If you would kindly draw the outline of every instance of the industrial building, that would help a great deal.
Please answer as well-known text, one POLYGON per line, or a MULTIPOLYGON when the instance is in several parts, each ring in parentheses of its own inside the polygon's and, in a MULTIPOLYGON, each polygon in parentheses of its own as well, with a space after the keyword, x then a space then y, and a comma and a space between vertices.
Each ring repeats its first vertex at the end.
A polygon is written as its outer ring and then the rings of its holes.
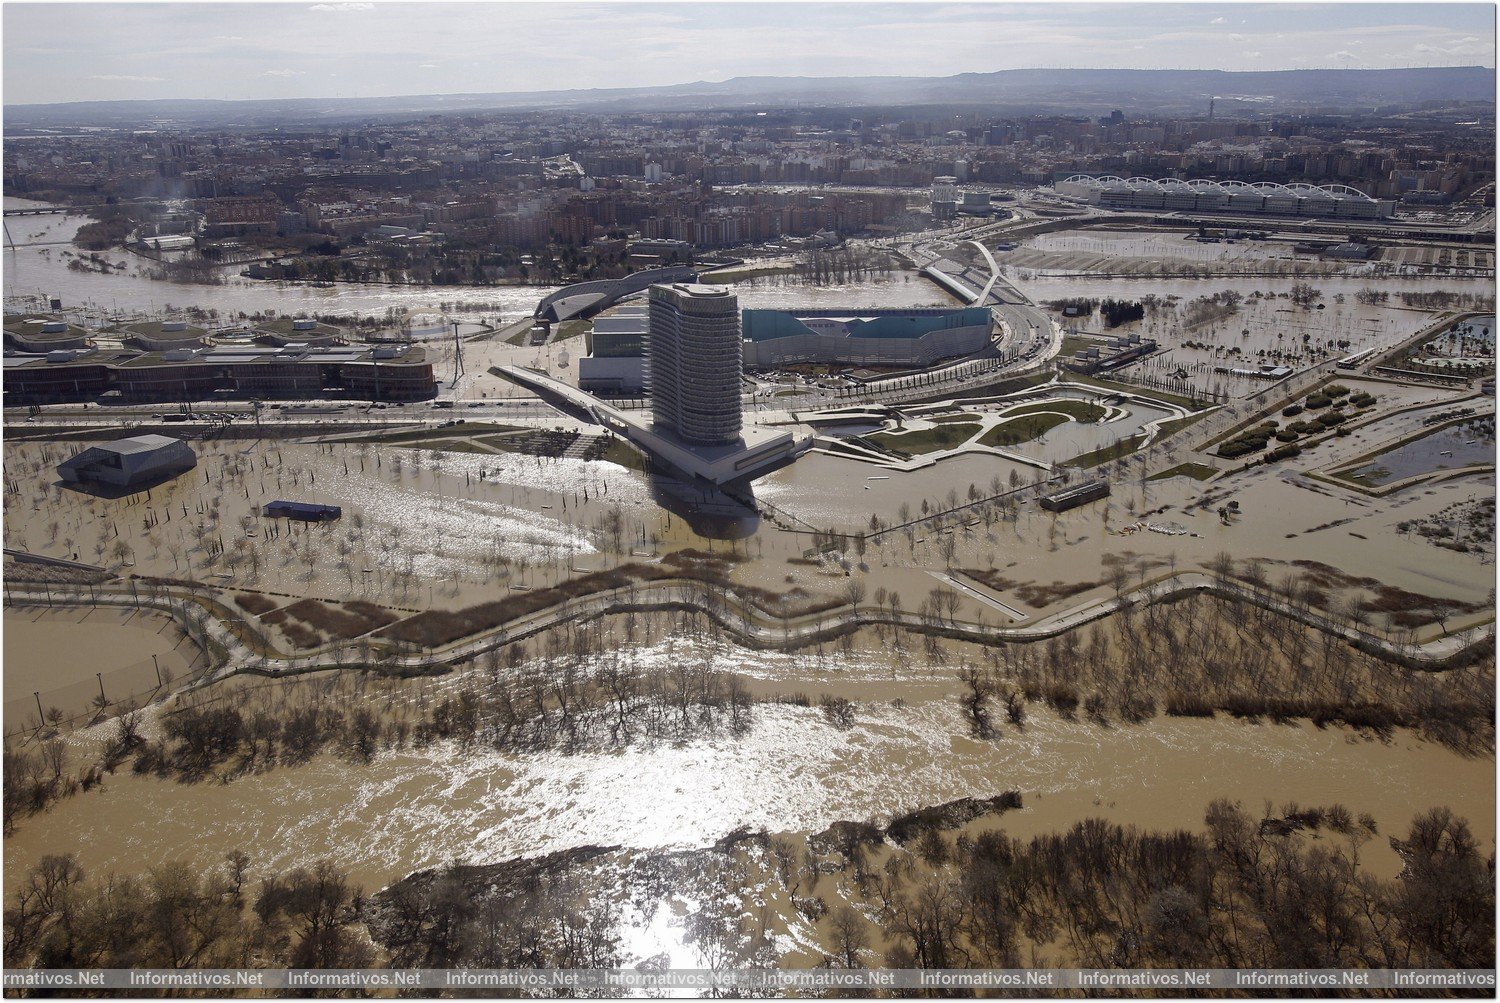
POLYGON ((738 441, 742 427, 741 398, 742 346, 740 317, 736 295, 722 287, 679 283, 650 286, 647 376, 655 426, 669 431, 688 443, 706 446, 727 445, 738 441))
POLYGON ((743 312, 743 358, 746 369, 775 369, 801 363, 909 368, 929 366, 940 359, 977 352, 989 344, 993 323, 991 311, 981 306, 961 309, 828 309, 816 311, 788 311, 750 308, 743 312))
POLYGON ((1096 206, 1113 209, 1254 214, 1345 219, 1383 219, 1395 216, 1396 201, 1378 200, 1346 185, 1317 186, 1306 184, 1285 185, 1269 182, 1248 183, 1229 181, 1129 178, 1075 174, 1054 184, 1057 193, 1096 206))
POLYGON ((1038 504, 1047 511, 1059 512, 1068 510, 1108 496, 1111 492, 1108 481, 1101 479, 1072 486, 1043 496, 1038 504))
POLYGON ((225 399, 336 397, 389 401, 419 400, 433 397, 437 389, 432 367, 423 348, 400 345, 336 348, 301 347, 281 349, 250 345, 185 348, 162 352, 109 349, 56 350, 42 354, 6 352, 3 361, 3 396, 5 406, 92 400, 106 396, 124 402, 186 402, 225 399))
POLYGON ((100 485, 116 488, 135 488, 157 483, 178 475, 196 466, 196 455, 186 443, 172 437, 156 434, 148 434, 121 439, 88 448, 58 465, 58 472, 64 482, 72 484, 100 485))

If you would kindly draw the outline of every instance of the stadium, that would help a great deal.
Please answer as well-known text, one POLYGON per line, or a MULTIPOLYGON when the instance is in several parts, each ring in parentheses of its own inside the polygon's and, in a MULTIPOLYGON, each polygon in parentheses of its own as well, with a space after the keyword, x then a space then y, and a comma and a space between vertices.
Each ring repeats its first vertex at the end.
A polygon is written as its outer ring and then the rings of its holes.
POLYGON ((1286 185, 1269 182, 1248 183, 1232 181, 1126 178, 1076 174, 1053 184, 1058 194, 1104 208, 1130 210, 1154 210, 1221 213, 1227 212, 1269 215, 1351 219, 1381 219, 1395 216, 1396 202, 1373 199, 1364 193, 1344 185, 1315 186, 1301 183, 1286 185))

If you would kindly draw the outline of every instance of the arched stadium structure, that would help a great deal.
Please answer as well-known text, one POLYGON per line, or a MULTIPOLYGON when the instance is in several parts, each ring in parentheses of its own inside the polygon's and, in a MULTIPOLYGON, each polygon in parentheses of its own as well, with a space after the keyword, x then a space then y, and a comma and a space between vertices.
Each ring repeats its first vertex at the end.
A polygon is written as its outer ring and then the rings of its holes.
POLYGON ((1193 212, 1239 212, 1274 215, 1355 219, 1389 218, 1395 214, 1396 202, 1375 199, 1347 185, 1317 186, 1305 183, 1282 184, 1271 182, 1250 183, 1231 181, 1131 178, 1077 174, 1053 184, 1058 194, 1104 208, 1193 212))

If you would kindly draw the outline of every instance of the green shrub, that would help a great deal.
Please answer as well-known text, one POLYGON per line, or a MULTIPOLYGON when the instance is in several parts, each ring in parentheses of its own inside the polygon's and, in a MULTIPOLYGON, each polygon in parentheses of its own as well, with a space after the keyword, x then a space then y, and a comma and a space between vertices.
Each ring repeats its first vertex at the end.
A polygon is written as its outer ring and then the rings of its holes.
POLYGON ((1301 450, 1299 446, 1295 444, 1289 444, 1277 448, 1269 453, 1267 457, 1268 462, 1291 458, 1300 455, 1301 450))
POLYGON ((1295 404, 1289 406, 1282 411, 1282 415, 1289 418, 1301 414, 1304 410, 1302 406, 1295 404))

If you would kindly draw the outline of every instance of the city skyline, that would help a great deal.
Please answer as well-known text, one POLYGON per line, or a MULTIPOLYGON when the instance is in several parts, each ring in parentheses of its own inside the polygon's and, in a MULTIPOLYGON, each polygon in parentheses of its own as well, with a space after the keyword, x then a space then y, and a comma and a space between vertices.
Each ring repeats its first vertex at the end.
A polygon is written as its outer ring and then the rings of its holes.
POLYGON ((6 105, 100 100, 349 98, 659 86, 745 77, 938 76, 1009 69, 1079 67, 1252 70, 1494 65, 1493 6, 1481 4, 845 4, 826 6, 754 3, 695 6, 653 3, 505 4, 321 3, 6 4, 4 11, 6 105), (510 50, 496 47, 496 39, 523 39, 510 50))

